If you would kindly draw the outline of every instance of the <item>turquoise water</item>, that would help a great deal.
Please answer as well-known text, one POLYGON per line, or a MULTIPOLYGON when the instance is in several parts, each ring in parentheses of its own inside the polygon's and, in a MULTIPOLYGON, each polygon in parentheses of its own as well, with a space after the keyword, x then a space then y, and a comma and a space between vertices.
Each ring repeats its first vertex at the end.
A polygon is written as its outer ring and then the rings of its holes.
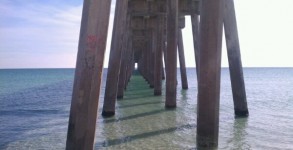
MULTIPOLYGON (((18 70, 0 70, 0 149, 65 149, 65 144, 74 72, 74 69, 20 69, 18 70)), ((188 71, 189 90, 181 90, 180 76, 178 76, 177 102, 179 106, 174 110, 164 110, 164 100, 165 96, 158 97, 152 96, 153 91, 140 76, 133 76, 126 91, 124 100, 118 101, 116 110, 117 110, 115 117, 107 119, 101 117, 101 109, 103 101, 104 82, 102 86, 97 123, 96 140, 95 149, 196 149, 196 132, 197 86, 195 73, 195 69, 191 67, 188 71)), ((232 94, 231 89, 228 69, 222 69, 219 138, 219 149, 293 149, 293 68, 245 68, 244 72, 250 116, 247 118, 235 119, 233 112, 232 94)), ((103 78, 105 80, 106 69, 103 78)))

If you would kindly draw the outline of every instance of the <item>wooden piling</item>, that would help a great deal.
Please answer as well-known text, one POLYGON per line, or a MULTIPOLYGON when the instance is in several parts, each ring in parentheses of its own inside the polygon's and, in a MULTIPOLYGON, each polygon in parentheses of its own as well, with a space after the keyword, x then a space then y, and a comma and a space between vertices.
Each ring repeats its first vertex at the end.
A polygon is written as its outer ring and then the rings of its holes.
POLYGON ((128 55, 127 51, 128 51, 127 47, 127 43, 128 42, 124 41, 123 46, 124 44, 122 52, 121 64, 119 76, 118 88, 117 95, 117 99, 123 99, 124 93, 124 89, 126 82, 126 78, 127 62, 127 55, 128 55))
POLYGON ((178 49, 179 59, 180 69, 181 77, 182 89, 188 89, 188 84, 186 70, 185 59, 184 52, 183 39, 182 34, 182 30, 180 29, 178 29, 178 49))
POLYGON ((167 48, 166 53, 167 57, 166 68, 166 96, 165 107, 168 108, 175 108, 176 106, 176 96, 177 76, 177 41, 178 21, 178 0, 168 0, 167 3, 167 48))
POLYGON ((166 66, 167 63, 167 58, 166 51, 167 47, 165 43, 166 43, 166 39, 164 39, 163 52, 163 62, 164 60, 163 66, 165 66, 163 69, 164 69, 165 77, 164 79, 166 79, 166 72, 167 74, 166 70, 168 70, 166 68, 167 64, 166 66))
POLYGON ((200 60, 199 55, 199 15, 197 14, 193 14, 191 15, 192 29, 193 38, 194 48, 195 61, 197 76, 198 81, 199 79, 198 80, 199 73, 199 58, 200 60))
POLYGON ((228 56, 230 74, 232 89, 233 95, 234 107, 235 115, 238 117, 245 117, 249 115, 247 104, 245 86, 243 74, 241 58, 239 41, 237 27, 234 4, 233 0, 225 0, 224 26, 225 32, 226 41, 228 56))
POLYGON ((158 15, 156 19, 157 27, 155 32, 156 36, 156 41, 155 58, 155 68, 154 85, 154 95, 162 95, 162 74, 164 70, 162 69, 163 67, 162 57, 163 53, 162 54, 163 46, 163 32, 164 26, 162 17, 158 15))
POLYGON ((93 1, 89 0, 85 0, 83 6, 82 18, 81 25, 77 59, 74 82, 70 113, 66 145, 66 150, 76 150, 85 149, 89 150, 93 149, 94 143, 96 123, 98 105, 99 101, 101 80, 103 67, 104 56, 106 45, 108 27, 110 11, 111 0, 97 0, 93 1))
POLYGON ((147 81, 151 88, 151 78, 150 80, 151 74, 151 70, 150 72, 151 68, 151 59, 152 55, 151 57, 150 41, 149 36, 147 36, 148 40, 146 43, 145 51, 146 53, 146 77, 147 81))
POLYGON ((131 30, 129 33, 128 47, 129 53, 128 58, 127 69, 126 73, 127 71, 127 75, 126 79, 127 83, 125 85, 124 89, 126 89, 127 85, 130 80, 132 73, 135 68, 134 52, 133 50, 132 43, 132 39, 130 38, 131 36, 131 30))
POLYGON ((115 106, 117 95, 117 89, 119 78, 120 68, 121 62, 123 34, 125 32, 126 26, 127 14, 128 0, 120 0, 116 1, 116 6, 114 22, 113 30, 111 47, 110 52, 110 56, 109 60, 107 78, 106 82, 105 93, 104 102, 102 115, 105 117, 113 116, 115 113, 115 106))
POLYGON ((130 47, 129 42, 131 40, 129 36, 130 29, 129 28, 130 20, 130 16, 128 13, 127 18, 126 27, 123 35, 122 50, 121 64, 119 76, 118 88, 117 95, 117 99, 123 99, 124 95, 124 90, 128 81, 127 80, 127 68, 129 61, 129 55, 131 55, 130 52, 131 50, 128 48, 130 47))
POLYGON ((141 64, 142 68, 142 75, 147 82, 148 82, 147 75, 147 57, 148 57, 146 48, 146 44, 144 42, 144 46, 140 49, 142 49, 142 66, 141 64))
POLYGON ((197 121, 197 144, 198 148, 205 147, 212 148, 218 146, 219 117, 219 104, 220 90, 221 56, 222 37, 223 23, 223 14, 224 2, 219 0, 220 1, 210 0, 201 1, 201 9, 200 32, 200 44, 199 80, 198 94, 197 121))
POLYGON ((165 80, 165 72, 163 63, 163 59, 162 61, 162 80, 165 80))
POLYGON ((154 67, 155 69, 155 62, 154 64, 155 59, 155 55, 156 41, 156 35, 153 29, 152 31, 151 29, 150 33, 149 50, 150 55, 149 59, 150 57, 149 62, 150 64, 149 69, 150 75, 149 73, 150 77, 149 75, 150 83, 149 81, 150 85, 150 88, 154 88, 154 78, 155 74, 154 71, 155 73, 154 67))

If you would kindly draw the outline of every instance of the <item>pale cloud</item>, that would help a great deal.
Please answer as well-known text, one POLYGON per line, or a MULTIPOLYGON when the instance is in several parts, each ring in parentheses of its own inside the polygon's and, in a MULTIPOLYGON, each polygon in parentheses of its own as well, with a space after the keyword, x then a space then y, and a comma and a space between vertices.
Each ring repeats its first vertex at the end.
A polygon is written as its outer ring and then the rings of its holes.
MULTIPOLYGON (((25 67, 75 67, 82 8, 82 3, 75 5, 65 4, 65 1, 55 1, 64 5, 57 5, 57 3, 47 4, 52 1, 42 1, 30 0, 26 1, 20 0, 0 0, 0 68, 7 68, 14 67, 18 68, 25 67)), ((293 53, 293 45, 291 41, 293 33, 293 8, 293 0, 283 0, 277 3, 272 0, 235 0, 235 4, 238 23, 238 27, 242 57, 243 66, 249 67, 256 66, 282 66, 293 67, 293 62, 291 57, 293 53)), ((186 17, 186 28, 183 30, 186 62, 186 65, 190 67, 195 65, 193 49, 192 32, 189 17, 186 17)), ((114 16, 115 0, 112 0, 110 20, 108 34, 107 47, 104 66, 108 66, 108 58, 111 40, 113 20, 114 16)), ((227 67, 228 64, 225 44, 223 40, 223 53, 222 66, 227 67)))
MULTIPOLYGON (((0 49, 0 68, 31 68, 29 67, 38 68, 43 67, 48 68, 71 67, 71 68, 75 67, 81 18, 82 8, 82 4, 75 6, 66 5, 62 6, 58 5, 48 5, 40 3, 22 3, 17 6, 17 0, 14 1, 4 0, 0 2, 0 42, 1 40, 0 49)), ((112 1, 108 36, 104 67, 108 66, 108 58, 112 32, 112 28, 115 8, 115 0, 112 1)))
POLYGON ((20 6, 14 5, 14 3, 7 3, 0 3, 0 19, 1 23, 0 34, 1 32, 0 39, 1 42, 0 47, 0 68, 4 68, 15 67, 19 68, 26 67, 74 67, 77 50, 79 32, 82 6, 71 6, 59 7, 51 5, 31 4, 27 4, 20 6), (21 60, 20 64, 16 59, 16 58, 21 60), (58 59, 59 64, 54 63, 58 59), (12 57, 11 54, 15 54, 12 57), (67 56, 65 57, 61 57, 59 56, 67 56))
MULTIPOLYGON (((248 67, 293 67, 293 62, 292 58, 293 52, 293 44, 292 40, 293 32, 293 0, 281 0, 277 2, 273 0, 234 0, 238 24, 238 29, 239 35, 243 66, 248 67)), ((186 16, 186 26, 183 32, 184 36, 185 52, 186 62, 187 66, 194 66, 194 59, 192 37, 191 35, 190 18, 186 16)), ((224 38, 223 39, 222 64, 223 68, 228 66, 227 55, 224 38)))

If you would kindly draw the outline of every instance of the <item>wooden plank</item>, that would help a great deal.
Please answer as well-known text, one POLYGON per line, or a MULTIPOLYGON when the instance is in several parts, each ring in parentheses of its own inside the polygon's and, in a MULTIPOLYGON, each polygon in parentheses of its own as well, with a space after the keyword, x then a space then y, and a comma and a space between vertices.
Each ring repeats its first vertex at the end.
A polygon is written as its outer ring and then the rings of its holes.
POLYGON ((177 76, 177 46, 178 18, 178 0, 168 0, 167 3, 167 48, 166 53, 167 57, 166 68, 166 96, 165 107, 168 108, 175 108, 176 106, 176 96, 177 76))
POLYGON ((182 15, 189 15, 194 14, 199 12, 199 0, 180 0, 179 3, 179 14, 182 15))
POLYGON ((128 0, 118 0, 120 1, 116 1, 116 6, 113 31, 111 47, 110 52, 110 56, 109 60, 107 78, 106 82, 105 93, 104 102, 102 115, 105 117, 109 117, 114 115, 115 113, 115 109, 117 94, 120 69, 121 62, 121 58, 122 52, 121 54, 123 43, 122 45, 123 37, 123 33, 125 32, 126 28, 127 12, 128 0))
POLYGON ((219 110, 220 88, 221 59, 222 37, 223 23, 223 19, 224 1, 207 0, 203 0, 201 8, 200 33, 200 58, 198 94, 197 121, 197 144, 198 148, 204 147, 208 147, 210 149, 217 147, 218 143, 219 123, 219 110))
POLYGON ((94 143, 96 123, 98 105, 99 101, 101 80, 103 67, 104 56, 106 45, 108 27, 110 11, 111 0, 85 0, 83 8, 79 42, 77 59, 74 82, 70 113, 67 137, 66 146, 67 150, 93 149, 94 143))
POLYGON ((180 29, 178 29, 178 49, 179 59, 180 69, 181 77, 182 89, 188 89, 188 84, 186 70, 185 59, 184 52, 183 39, 182 34, 182 30, 180 29))
POLYGON ((232 88, 234 105, 235 115, 239 117, 247 117, 249 114, 247 104, 245 86, 243 74, 241 58, 239 41, 237 27, 234 4, 233 0, 226 0, 225 7, 224 20, 224 24, 226 41, 228 57, 230 73, 231 82, 232 88))

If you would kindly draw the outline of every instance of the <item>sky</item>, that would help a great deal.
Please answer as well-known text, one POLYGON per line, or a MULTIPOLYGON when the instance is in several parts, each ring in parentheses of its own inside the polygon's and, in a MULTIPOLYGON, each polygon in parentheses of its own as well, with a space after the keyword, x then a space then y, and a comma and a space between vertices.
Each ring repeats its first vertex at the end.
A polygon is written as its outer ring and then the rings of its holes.
MULTIPOLYGON (((75 68, 82 8, 83 0, 70 0, 66 1, 62 0, 0 0, 0 68, 75 68)), ((274 0, 234 0, 235 4, 242 59, 243 67, 293 67, 293 0, 280 0, 277 2, 274 0)), ((186 26, 183 32, 186 62, 187 67, 193 67, 195 64, 193 49, 191 24, 190 17, 186 17, 186 26)), ((113 0, 112 4, 107 44, 104 66, 107 68, 111 38, 115 0, 113 0)), ((227 55, 224 38, 223 38, 222 61, 222 67, 228 67, 227 55)))

